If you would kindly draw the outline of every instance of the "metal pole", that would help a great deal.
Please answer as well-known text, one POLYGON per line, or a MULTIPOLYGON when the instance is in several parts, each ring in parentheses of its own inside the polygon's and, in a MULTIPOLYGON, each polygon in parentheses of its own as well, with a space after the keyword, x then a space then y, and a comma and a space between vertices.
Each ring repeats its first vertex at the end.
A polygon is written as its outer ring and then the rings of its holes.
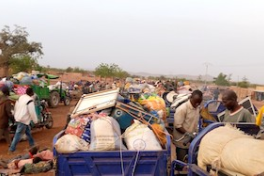
POLYGON ((206 62, 206 63, 203 64, 206 66, 205 81, 205 87, 207 84, 207 79, 208 69, 209 63, 206 62))
POLYGON ((207 78, 208 68, 208 64, 207 63, 205 64, 206 68, 205 81, 205 87, 207 83, 207 78))

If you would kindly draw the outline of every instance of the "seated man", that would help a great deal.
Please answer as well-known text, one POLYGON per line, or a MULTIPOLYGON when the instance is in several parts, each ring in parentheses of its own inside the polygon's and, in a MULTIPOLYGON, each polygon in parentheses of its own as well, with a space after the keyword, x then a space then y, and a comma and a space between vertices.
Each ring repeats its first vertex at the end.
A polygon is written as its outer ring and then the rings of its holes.
POLYGON ((232 90, 226 90, 223 94, 222 98, 222 102, 223 104, 226 108, 227 109, 224 116, 223 122, 228 122, 237 123, 242 122, 255 123, 255 119, 253 115, 246 109, 243 106, 239 105, 237 101, 237 97, 236 93, 232 90))

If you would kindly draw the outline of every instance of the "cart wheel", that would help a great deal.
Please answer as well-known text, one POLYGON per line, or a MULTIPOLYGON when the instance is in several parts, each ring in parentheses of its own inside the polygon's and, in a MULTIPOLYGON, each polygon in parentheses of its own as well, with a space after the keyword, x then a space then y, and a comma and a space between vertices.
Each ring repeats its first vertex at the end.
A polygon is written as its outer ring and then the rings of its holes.
POLYGON ((69 97, 65 97, 64 100, 64 105, 66 106, 70 105, 70 98, 69 97))
POLYGON ((51 129, 53 126, 53 119, 51 115, 49 114, 47 117, 46 121, 46 125, 45 126, 47 129, 51 129))
POLYGON ((60 96, 58 92, 56 91, 52 91, 50 94, 50 98, 48 102, 49 106, 53 108, 58 106, 58 105, 60 101, 60 96))

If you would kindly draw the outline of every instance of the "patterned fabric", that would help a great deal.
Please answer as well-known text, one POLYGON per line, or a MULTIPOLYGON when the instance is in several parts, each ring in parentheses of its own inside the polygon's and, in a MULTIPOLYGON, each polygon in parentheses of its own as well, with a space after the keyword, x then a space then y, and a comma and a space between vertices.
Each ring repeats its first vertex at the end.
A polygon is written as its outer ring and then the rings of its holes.
POLYGON ((14 88, 15 93, 18 95, 22 95, 26 93, 26 89, 30 86, 24 85, 15 85, 14 88))
POLYGON ((66 134, 70 134, 75 135, 79 137, 83 137, 82 136, 85 130, 87 134, 88 132, 88 126, 86 129, 87 124, 90 120, 90 118, 86 116, 78 116, 78 117, 71 119, 71 120, 68 125, 65 131, 66 134))
POLYGON ((140 99, 139 97, 138 101, 144 108, 146 110, 156 116, 157 115, 165 121, 167 115, 166 112, 166 106, 165 102, 161 97, 154 93, 143 93, 145 94, 141 94, 140 99))
POLYGON ((85 127, 82 135, 81 138, 87 142, 90 143, 91 139, 91 135, 90 128, 92 120, 89 118, 88 117, 88 121, 85 127))
POLYGON ((32 174, 37 173, 46 172, 52 169, 53 167, 53 162, 52 160, 50 161, 44 162, 42 161, 38 163, 34 164, 25 164, 23 169, 22 170, 23 173, 28 174, 32 174))

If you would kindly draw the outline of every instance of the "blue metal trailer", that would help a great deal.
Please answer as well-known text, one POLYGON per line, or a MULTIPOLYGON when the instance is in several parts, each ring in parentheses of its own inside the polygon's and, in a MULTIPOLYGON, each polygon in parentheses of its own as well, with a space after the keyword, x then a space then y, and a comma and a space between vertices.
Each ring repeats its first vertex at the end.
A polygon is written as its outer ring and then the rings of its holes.
MULTIPOLYGON (((201 141, 204 136, 209 132, 221 126, 225 125, 225 123, 213 123, 211 124, 200 132, 194 139, 191 143, 188 153, 188 163, 185 163, 181 161, 177 160, 172 161, 171 174, 169 175, 173 176, 178 175, 182 175, 182 172, 178 171, 175 170, 176 166, 178 165, 182 166, 186 166, 188 171, 187 171, 186 175, 191 176, 198 176, 196 175, 203 176, 209 176, 209 173, 205 171, 198 167, 197 162, 198 149, 201 141)), ((237 126, 236 127, 248 134, 252 134, 251 135, 259 133, 260 127, 254 124, 244 123, 237 123, 239 124, 232 124, 237 126)))
MULTIPOLYGON (((68 154, 58 153, 54 147, 53 149, 54 155, 57 159, 56 170, 56 175, 59 176, 85 175, 88 176, 164 176, 168 175, 168 171, 167 167, 170 166, 171 146, 171 142, 170 137, 171 136, 167 135, 167 142, 166 149, 158 151, 109 151, 99 152, 95 151, 79 152, 68 154)), ((53 140, 53 146, 59 138, 64 135, 64 131, 62 131, 56 135, 53 140)))

